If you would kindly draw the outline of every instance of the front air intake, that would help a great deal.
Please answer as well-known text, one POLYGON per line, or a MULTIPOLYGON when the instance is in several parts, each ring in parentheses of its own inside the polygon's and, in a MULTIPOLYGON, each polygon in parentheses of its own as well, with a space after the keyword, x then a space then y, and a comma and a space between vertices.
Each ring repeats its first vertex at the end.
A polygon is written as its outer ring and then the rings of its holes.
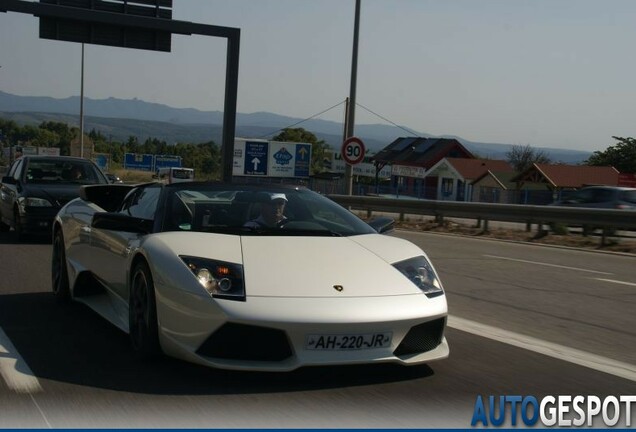
POLYGON ((411 354, 417 354, 429 351, 437 347, 442 341, 446 318, 444 317, 412 327, 396 349, 393 354, 398 357, 411 354))
POLYGON ((281 330, 242 324, 226 323, 210 336, 197 350, 197 354, 207 357, 214 358, 234 360, 263 361, 282 361, 292 356, 292 351, 285 332, 281 330))

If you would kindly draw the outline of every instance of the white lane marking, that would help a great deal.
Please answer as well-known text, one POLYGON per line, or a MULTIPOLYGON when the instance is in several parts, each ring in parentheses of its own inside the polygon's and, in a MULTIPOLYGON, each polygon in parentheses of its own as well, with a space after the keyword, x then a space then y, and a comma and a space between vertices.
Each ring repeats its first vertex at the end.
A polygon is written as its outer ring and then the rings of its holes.
POLYGON ((30 397, 37 409, 40 413, 44 421, 48 427, 48 429, 53 429, 52 425, 50 423, 42 410, 32 394, 30 394, 30 397))
POLYGON ((0 327, 0 374, 10 389, 18 393, 35 393, 43 390, 38 380, 33 373, 26 362, 22 358, 4 331, 0 327))
POLYGON ((482 256, 487 257, 499 259, 519 262, 546 266, 566 269, 579 271, 599 274, 612 275, 613 273, 592 270, 573 267, 559 265, 547 263, 518 259, 511 258, 491 255, 484 255, 482 256))
POLYGON ((455 329, 490 339, 535 352, 568 362, 596 370, 605 373, 636 382, 636 366, 576 349, 545 341, 529 336, 523 335, 454 316, 448 316, 448 326, 455 329))
POLYGON ((632 286, 636 286, 636 283, 621 281, 609 279, 599 278, 593 278, 596 280, 613 283, 627 285, 632 286))

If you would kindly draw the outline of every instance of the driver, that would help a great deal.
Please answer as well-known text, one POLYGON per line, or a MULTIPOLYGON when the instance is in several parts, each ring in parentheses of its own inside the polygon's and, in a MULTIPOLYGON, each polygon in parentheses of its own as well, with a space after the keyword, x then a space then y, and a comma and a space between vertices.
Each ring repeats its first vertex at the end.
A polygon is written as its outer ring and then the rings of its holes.
POLYGON ((80 180, 84 178, 84 174, 83 171, 80 166, 76 165, 74 165, 71 169, 71 180, 80 180))
POLYGON ((266 198, 261 205, 261 212, 259 217, 245 223, 244 227, 255 228, 271 228, 278 227, 285 223, 287 219, 284 215, 284 211, 287 200, 285 193, 268 193, 266 198))

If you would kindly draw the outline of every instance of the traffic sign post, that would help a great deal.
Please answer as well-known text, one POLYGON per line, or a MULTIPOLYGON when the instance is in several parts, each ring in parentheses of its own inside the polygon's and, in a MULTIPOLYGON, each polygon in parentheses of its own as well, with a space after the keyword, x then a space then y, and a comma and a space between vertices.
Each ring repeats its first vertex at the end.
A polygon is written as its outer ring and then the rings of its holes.
POLYGON ((364 144, 360 138, 354 137, 349 137, 344 141, 341 149, 341 153, 343 158, 346 163, 350 165, 354 165, 358 164, 363 161, 365 154, 365 148, 364 144))

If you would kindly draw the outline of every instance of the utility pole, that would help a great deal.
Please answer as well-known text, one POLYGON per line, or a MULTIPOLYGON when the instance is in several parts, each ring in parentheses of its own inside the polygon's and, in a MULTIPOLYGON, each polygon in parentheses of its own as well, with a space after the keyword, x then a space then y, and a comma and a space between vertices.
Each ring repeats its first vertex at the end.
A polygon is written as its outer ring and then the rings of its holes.
POLYGON ((80 157, 84 158, 84 115, 83 111, 84 95, 84 43, 82 43, 81 54, 81 84, 80 107, 80 157))
POLYGON ((348 122, 349 110, 349 98, 348 96, 345 100, 344 119, 344 125, 343 136, 342 140, 343 142, 347 139, 348 135, 348 126, 349 120, 348 122))
MULTIPOLYGON (((361 0, 356 0, 354 27, 352 62, 349 103, 346 119, 346 138, 350 138, 354 135, 355 117, 356 95, 357 72, 358 52, 359 27, 360 15, 360 6, 361 0)), ((353 169, 352 165, 346 164, 345 169, 345 179, 347 187, 347 195, 352 195, 353 189, 352 181, 353 175, 353 169)))

